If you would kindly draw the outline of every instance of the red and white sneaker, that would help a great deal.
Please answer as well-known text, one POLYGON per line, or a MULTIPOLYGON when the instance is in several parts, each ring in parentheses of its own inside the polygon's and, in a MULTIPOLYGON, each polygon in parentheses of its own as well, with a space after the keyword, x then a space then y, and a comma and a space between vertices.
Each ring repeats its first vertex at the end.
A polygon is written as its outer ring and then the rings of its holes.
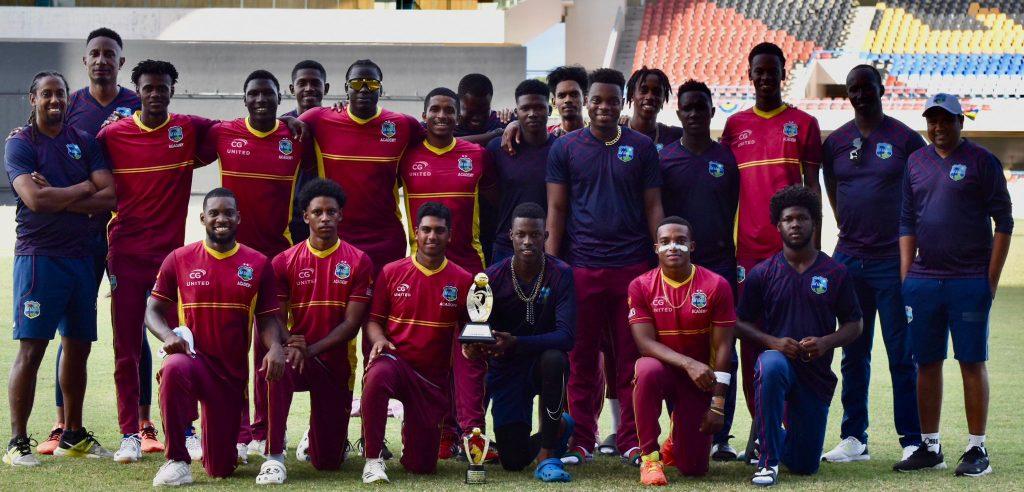
POLYGON ((457 435, 451 432, 443 431, 438 451, 438 460, 445 460, 450 459, 459 455, 460 445, 459 440, 457 435))
POLYGON ((37 446, 36 449, 37 453, 41 455, 52 455, 54 451, 59 445, 63 432, 63 427, 56 425, 51 431, 48 438, 37 446))
POLYGON ((141 451, 144 453, 150 453, 163 452, 165 448, 163 443, 158 438, 158 433, 155 427, 151 421, 144 421, 140 429, 139 434, 141 438, 141 451))

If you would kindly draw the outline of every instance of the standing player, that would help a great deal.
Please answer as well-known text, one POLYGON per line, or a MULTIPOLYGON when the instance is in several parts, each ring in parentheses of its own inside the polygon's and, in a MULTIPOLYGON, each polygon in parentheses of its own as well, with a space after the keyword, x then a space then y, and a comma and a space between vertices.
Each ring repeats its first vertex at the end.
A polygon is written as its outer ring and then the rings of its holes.
POLYGON ((534 79, 528 79, 518 84, 515 94, 518 123, 522 132, 522 142, 516 145, 517 151, 513 156, 501 150, 501 139, 496 137, 486 146, 489 156, 494 165, 498 188, 502 191, 498 211, 498 218, 491 264, 499 263, 513 254, 512 241, 507 233, 511 228, 513 212, 518 205, 529 202, 540 204, 546 213, 546 189, 545 178, 548 153, 555 138, 547 132, 545 126, 549 113, 549 89, 544 83, 534 79))
POLYGON ((310 232, 309 239, 276 256, 273 262, 280 297, 287 317, 291 320, 291 340, 299 339, 307 348, 305 363, 297 369, 286 366, 281 379, 269 385, 270 411, 268 460, 261 467, 256 484, 282 484, 287 476, 284 461, 286 424, 294 392, 309 391, 311 404, 310 427, 308 432, 309 456, 316 470, 336 470, 344 461, 356 366, 354 339, 365 317, 372 292, 373 268, 367 255, 338 237, 338 228, 346 198, 341 188, 334 182, 317 178, 309 182, 302 190, 299 198, 310 232))
POLYGON ((572 270, 567 264, 544 252, 546 212, 537 203, 523 202, 512 211, 511 229, 504 234, 510 236, 514 251, 514 255, 488 268, 487 274, 494 293, 494 308, 489 320, 497 342, 492 346, 476 347, 491 356, 487 377, 487 384, 492 402, 492 415, 497 443, 502 450, 500 460, 504 469, 517 471, 536 461, 535 477, 545 482, 571 481, 560 460, 573 430, 573 421, 564 410, 565 381, 568 375, 568 352, 573 346, 576 317, 572 270), (530 438, 535 395, 540 397, 540 442, 530 438))
POLYGON ((248 375, 248 338, 255 317, 261 340, 269 349, 260 369, 268 381, 279 380, 286 362, 296 367, 302 365, 304 350, 283 346, 289 341, 276 315, 279 309, 271 263, 257 251, 236 242, 237 225, 241 219, 234 194, 225 188, 215 188, 204 197, 201 219, 207 234, 204 240, 175 249, 163 261, 146 308, 146 323, 152 333, 161 340, 168 355, 159 373, 160 403, 167 442, 166 461, 153 479, 153 486, 191 484, 190 455, 185 446, 185 430, 194 416, 197 403, 202 403, 203 465, 208 475, 217 478, 229 477, 236 466, 237 456, 234 444, 245 398, 248 375), (185 341, 171 326, 179 322, 194 335, 194 344, 185 341))
MULTIPOLYGON (((460 111, 458 117, 458 123, 454 130, 454 135, 469 142, 484 145, 494 138, 502 135, 506 123, 498 113, 492 110, 493 85, 490 79, 485 75, 477 73, 471 73, 463 77, 458 84, 457 91, 460 111)), ((510 117, 511 111, 505 110, 503 114, 506 118, 510 117)))
MULTIPOLYGON (((689 254, 693 262, 723 277, 730 285, 735 300, 737 271, 733 233, 735 216, 739 197, 739 172, 731 151, 727 147, 712 140, 710 134, 710 124, 715 112, 711 91, 704 83, 690 80, 680 86, 677 93, 678 107, 677 115, 685 131, 682 137, 666 145, 660 153, 660 162, 664 181, 662 199, 665 214, 682 217, 693 225, 690 238, 697 245, 689 254)), ((714 437, 712 454, 715 460, 732 461, 738 454, 729 444, 729 434, 735 409, 736 384, 730 384, 726 395, 724 427, 714 437)), ((733 361, 729 370, 731 381, 736 382, 736 354, 730 350, 733 361)))
POLYGON ((113 169, 117 198, 117 213, 110 223, 108 235, 110 248, 108 270, 112 296, 111 310, 115 359, 114 378, 117 391, 119 427, 123 436, 120 448, 114 455, 115 462, 133 462, 139 459, 141 451, 139 408, 140 390, 140 348, 145 340, 143 324, 147 294, 151 289, 162 260, 184 241, 185 218, 190 194, 193 168, 213 159, 198 156, 201 140, 213 122, 201 117, 168 113, 178 75, 174 65, 164 61, 144 60, 132 70, 132 80, 142 101, 141 111, 104 127, 97 136, 113 169))
POLYGON ((417 247, 412 256, 386 265, 375 283, 375 293, 365 334, 372 344, 363 380, 361 401, 363 433, 365 440, 363 482, 389 481, 382 456, 389 398, 400 400, 406 409, 402 432, 403 448, 401 463, 411 474, 435 473, 441 436, 441 422, 451 407, 450 385, 452 369, 452 351, 467 314, 465 299, 473 278, 468 272, 446 259, 445 252, 451 238, 451 213, 444 205, 428 201, 419 208, 415 219, 417 247))
MULTIPOLYGON (((297 108, 282 115, 297 118, 307 110, 321 106, 323 98, 329 91, 330 85, 327 81, 326 69, 318 62, 313 60, 303 60, 296 64, 291 73, 289 92, 296 98, 297 108)), ((294 244, 303 241, 308 237, 309 229, 303 220, 302 212, 299 208, 297 202, 293 203, 293 212, 289 228, 294 244)), ((300 170, 295 186, 296 201, 298 193, 306 182, 315 177, 315 172, 300 170)))
POLYGON ((634 395, 637 429, 643 454, 640 477, 643 485, 667 485, 658 440, 660 432, 659 420, 663 401, 672 402, 671 424, 673 461, 684 476, 702 476, 707 473, 713 434, 721 430, 725 423, 725 399, 730 385, 735 317, 732 288, 723 277, 690 261, 690 252, 696 249, 690 223, 679 217, 671 216, 661 221, 655 246, 660 266, 632 280, 629 287, 629 320, 641 357, 637 362, 634 395))
POLYGON ((1012 206, 1000 161, 987 150, 961 137, 964 118, 959 101, 951 94, 937 94, 929 98, 925 108, 928 136, 933 144, 918 150, 908 159, 904 181, 899 243, 902 290, 914 357, 919 369, 917 391, 923 443, 913 454, 893 467, 898 471, 945 467, 939 434, 943 383, 942 368, 947 352, 947 339, 951 336, 962 376, 969 438, 967 447, 955 471, 956 476, 982 476, 992 472, 985 442, 989 395, 988 375, 985 361, 988 357, 988 316, 1008 252, 1013 226, 1012 206), (994 238, 990 222, 995 222, 994 238))
POLYGON ((917 370, 911 357, 910 342, 900 289, 898 236, 901 189, 907 157, 926 144, 919 134, 882 111, 881 97, 884 91, 880 74, 871 65, 858 65, 851 70, 846 79, 847 90, 856 117, 827 137, 823 147, 823 168, 827 193, 839 225, 839 239, 834 256, 835 260, 845 265, 853 280, 864 319, 863 333, 854 343, 844 348, 841 368, 843 377, 842 396, 844 414, 839 444, 821 457, 827 462, 868 461, 868 389, 875 315, 877 311, 888 356, 893 395, 893 419, 905 460, 920 444, 920 424, 916 402, 917 370))
MULTIPOLYGON (((720 143, 730 148, 737 161, 741 183, 736 228, 737 277, 740 284, 753 266, 779 252, 783 248, 776 229, 768 220, 768 205, 775 192, 787 186, 803 184, 820 195, 818 174, 821 158, 821 138, 817 120, 813 116, 783 103, 781 86, 786 76, 784 54, 778 46, 767 42, 756 45, 748 55, 748 77, 754 87, 755 107, 729 116, 720 143)), ((753 365, 757 354, 763 347, 752 346, 750 342, 740 342, 740 357, 743 373, 743 388, 749 411, 753 412, 753 397, 752 393, 753 365)), ((754 450, 753 437, 756 431, 752 428, 745 455, 754 450)))
POLYGON ((560 123, 548 127, 548 132, 558 136, 580 129, 585 126, 583 111, 588 86, 587 71, 582 67, 577 65, 557 67, 547 74, 548 85, 552 95, 552 104, 560 116, 560 123))
POLYGON ((651 138, 659 152, 667 145, 679 139, 683 134, 683 128, 669 126, 658 122, 657 118, 664 105, 668 102, 671 94, 671 85, 667 76, 662 70, 655 68, 651 70, 644 66, 632 74, 626 85, 626 102, 635 109, 632 114, 626 121, 627 126, 651 138))
POLYGON ((606 333, 612 338, 617 379, 614 383, 621 403, 617 447, 624 458, 637 465, 640 455, 633 416, 632 393, 633 366, 638 356, 625 315, 628 282, 649 268, 649 242, 663 216, 660 192, 661 180, 657 151, 649 138, 618 124, 623 102, 624 77, 619 71, 599 68, 590 74, 588 111, 592 126, 571 133, 555 141, 550 152, 546 181, 548 185, 548 226, 550 233, 545 247, 548 253, 565 258, 573 268, 579 312, 575 347, 570 354, 571 372, 568 387, 569 409, 577 423, 571 453, 565 458, 568 463, 580 463, 592 458, 598 411, 594 396, 599 390, 599 348, 601 336, 606 333), (569 247, 562 252, 563 240, 569 247))
POLYGON ((65 78, 57 72, 42 72, 35 75, 29 90, 29 101, 32 107, 28 125, 5 143, 5 168, 16 197, 16 235, 13 294, 14 308, 13 338, 19 341, 19 348, 10 371, 8 394, 13 435, 2 461, 13 466, 35 466, 41 464, 32 453, 27 427, 34 400, 37 372, 47 346, 58 330, 65 352, 59 367, 61 390, 67 397, 60 421, 67 425, 53 454, 71 456, 112 457, 82 425, 82 410, 86 386, 87 362, 92 342, 96 340, 96 280, 88 243, 88 214, 110 211, 114 206, 113 180, 94 136, 65 124, 68 96, 65 78))
POLYGON ((770 201, 770 217, 782 239, 784 250, 756 266, 749 275, 737 309, 737 335, 743 340, 753 340, 767 349, 758 356, 754 384, 755 425, 759 432, 759 462, 751 483, 760 487, 778 484, 778 464, 783 462, 791 473, 809 475, 817 472, 824 440, 829 407, 838 380, 831 369, 833 349, 853 342, 861 332, 861 314, 852 280, 845 267, 814 247, 813 239, 821 221, 821 202, 817 194, 806 187, 790 186, 776 193, 770 201))
MULTIPOLYGON (((410 147, 399 164, 399 175, 405 192, 406 216, 410 217, 426 203, 435 202, 446 206, 453 216, 449 228, 451 242, 446 246, 445 257, 473 275, 484 270, 484 258, 480 238, 479 208, 481 196, 493 203, 496 190, 489 154, 480 146, 454 137, 453 132, 459 109, 459 98, 448 88, 436 88, 428 93, 424 101, 423 119, 428 133, 421 144, 410 147)), ((485 361, 471 360, 456 352, 454 362, 456 383, 455 400, 458 423, 464 433, 476 428, 485 429, 485 392, 483 383, 487 369, 485 361)), ((439 454, 442 459, 449 457, 460 448, 458 436, 449 427, 444 434, 439 454)), ((410 244, 413 253, 417 252, 418 242, 410 244)), ((410 231, 410 236, 415 238, 415 231, 410 231)))

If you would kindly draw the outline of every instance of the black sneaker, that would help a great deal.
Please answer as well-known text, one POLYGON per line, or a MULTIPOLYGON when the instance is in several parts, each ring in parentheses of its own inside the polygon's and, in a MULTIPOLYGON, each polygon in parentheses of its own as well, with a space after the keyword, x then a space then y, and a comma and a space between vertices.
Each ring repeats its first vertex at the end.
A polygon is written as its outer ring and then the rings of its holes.
POLYGON ((959 476, 978 477, 986 475, 992 472, 992 470, 986 448, 978 446, 973 446, 960 457, 958 466, 955 471, 955 476, 959 476))
POLYGON ((893 465, 893 471, 906 472, 927 469, 946 469, 946 464, 940 447, 938 452, 930 452, 927 444, 923 444, 906 459, 893 465))

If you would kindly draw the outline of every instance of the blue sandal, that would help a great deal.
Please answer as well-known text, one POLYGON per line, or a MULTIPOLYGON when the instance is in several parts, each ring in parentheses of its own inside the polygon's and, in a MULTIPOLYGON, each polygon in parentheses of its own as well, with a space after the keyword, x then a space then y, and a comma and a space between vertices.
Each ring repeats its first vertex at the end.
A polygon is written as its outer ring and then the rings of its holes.
POLYGON ((534 476, 543 482, 571 482, 571 475, 564 470, 564 466, 559 458, 548 458, 539 463, 535 471, 534 476))

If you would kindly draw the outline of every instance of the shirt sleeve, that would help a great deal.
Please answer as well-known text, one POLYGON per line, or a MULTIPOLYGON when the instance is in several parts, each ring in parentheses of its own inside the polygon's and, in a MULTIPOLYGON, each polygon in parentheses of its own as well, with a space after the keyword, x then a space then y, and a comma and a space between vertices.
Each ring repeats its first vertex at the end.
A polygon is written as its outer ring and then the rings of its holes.
POLYGON ((629 309, 628 314, 628 323, 631 325, 643 323, 654 323, 654 317, 650 310, 650 307, 646 297, 642 283, 642 276, 632 280, 628 288, 627 301, 629 309))
POLYGON ((574 281, 571 270, 560 271, 560 278, 552 293, 555 297, 555 327, 552 331, 537 335, 517 337, 516 353, 538 353, 550 349, 568 352, 573 348, 576 322, 576 299, 574 289, 574 281))
POLYGON ((281 253, 276 256, 271 263, 277 288, 276 292, 279 299, 287 302, 290 298, 290 289, 291 283, 289 274, 287 251, 281 253))
POLYGON ((908 138, 905 144, 905 152, 908 157, 919 149, 924 147, 927 145, 923 137, 917 132, 911 130, 908 134, 908 138))
POLYGON ((568 156, 565 147, 566 138, 560 138, 554 142, 549 152, 546 173, 546 183, 569 184, 569 171, 568 156))
POLYGON ((802 147, 801 157, 801 161, 804 165, 813 166, 820 166, 822 162, 822 142, 819 124, 816 118, 810 116, 808 127, 802 147))
POLYGON ((916 207, 911 182, 911 163, 913 159, 913 154, 908 160, 905 166, 902 183, 902 188, 901 209, 899 223, 899 233, 900 237, 916 235, 916 207))
POLYGON ((833 137, 837 133, 834 133, 826 139, 822 145, 822 149, 821 168, 826 182, 835 180, 833 164, 834 164, 833 137))
POLYGON ((733 118, 729 117, 726 121, 723 131, 719 139, 719 142, 726 147, 731 149, 732 133, 732 122, 733 118))
POLYGON ((199 165, 205 165, 211 163, 217 159, 216 147, 217 131, 210 131, 220 122, 217 120, 213 120, 198 116, 191 115, 189 118, 194 131, 196 132, 197 137, 195 158, 199 161, 199 165), (213 151, 210 153, 211 148, 206 142, 211 141, 213 151))
POLYGON ((853 283, 847 271, 844 267, 840 276, 839 292, 836 300, 835 311, 837 319, 840 324, 862 319, 862 314, 853 283))
MULTIPOLYGON (((160 268, 153 288, 151 292, 152 297, 165 301, 173 303, 178 303, 178 283, 176 267, 176 253, 172 251, 163 261, 160 268)), ((180 322, 184 323, 184 319, 180 322)))
POLYGON ((712 323, 713 327, 720 328, 731 328, 735 326, 736 318, 735 306, 731 287, 727 281, 719 276, 713 299, 712 323))
POLYGON ((270 261, 264 261, 260 275, 260 281, 255 312, 255 316, 261 316, 277 312, 280 308, 280 302, 278 298, 276 282, 274 271, 270 261))
POLYGON ((643 164, 644 166, 643 171, 644 189, 660 188, 662 186, 661 171, 659 156, 657 149, 653 143, 644 146, 643 164))
POLYGON ((491 153, 485 150, 486 151, 481 152, 483 163, 483 172, 480 181, 478 185, 480 190, 489 190, 497 187, 497 171, 495 166, 495 162, 492 158, 491 153))
POLYGON ((995 232, 1008 234, 1012 234, 1014 223, 1012 213, 1012 206, 1002 165, 998 158, 993 155, 989 154, 983 163, 987 178, 983 184, 988 213, 995 223, 995 232))
MULTIPOLYGON (((31 145, 21 138, 11 138, 6 141, 5 148, 5 168, 13 188, 13 181, 19 176, 36 171, 36 155, 31 145)), ((22 132, 31 131, 23 128, 22 132)))
POLYGON ((426 130, 419 120, 412 116, 406 115, 409 129, 411 135, 410 138, 409 145, 417 144, 425 138, 426 138, 426 130))
POLYGON ((88 169, 90 174, 97 171, 106 170, 110 170, 110 167, 103 152, 102 151, 97 140, 90 136, 86 136, 83 140, 85 146, 84 153, 87 161, 88 169))
POLYGON ((223 123, 219 123, 212 126, 206 131, 204 136, 199 139, 196 154, 205 163, 210 163, 219 158, 217 145, 218 147, 219 137, 223 127, 223 123))
POLYGON ((743 292, 736 310, 737 319, 749 322, 759 322, 763 317, 764 312, 763 291, 763 268, 753 268, 744 281, 743 292))
POLYGON ((373 282, 372 274, 373 270, 372 260, 365 254, 360 257, 359 263, 355 266, 352 277, 352 282, 348 302, 370 302, 372 298, 373 282))
POLYGON ((386 267, 378 276, 375 284, 378 290, 384 288, 383 294, 379 293, 372 297, 370 316, 373 320, 379 322, 386 327, 388 315, 390 311, 390 296, 387 288, 389 283, 388 279, 389 271, 386 267))

